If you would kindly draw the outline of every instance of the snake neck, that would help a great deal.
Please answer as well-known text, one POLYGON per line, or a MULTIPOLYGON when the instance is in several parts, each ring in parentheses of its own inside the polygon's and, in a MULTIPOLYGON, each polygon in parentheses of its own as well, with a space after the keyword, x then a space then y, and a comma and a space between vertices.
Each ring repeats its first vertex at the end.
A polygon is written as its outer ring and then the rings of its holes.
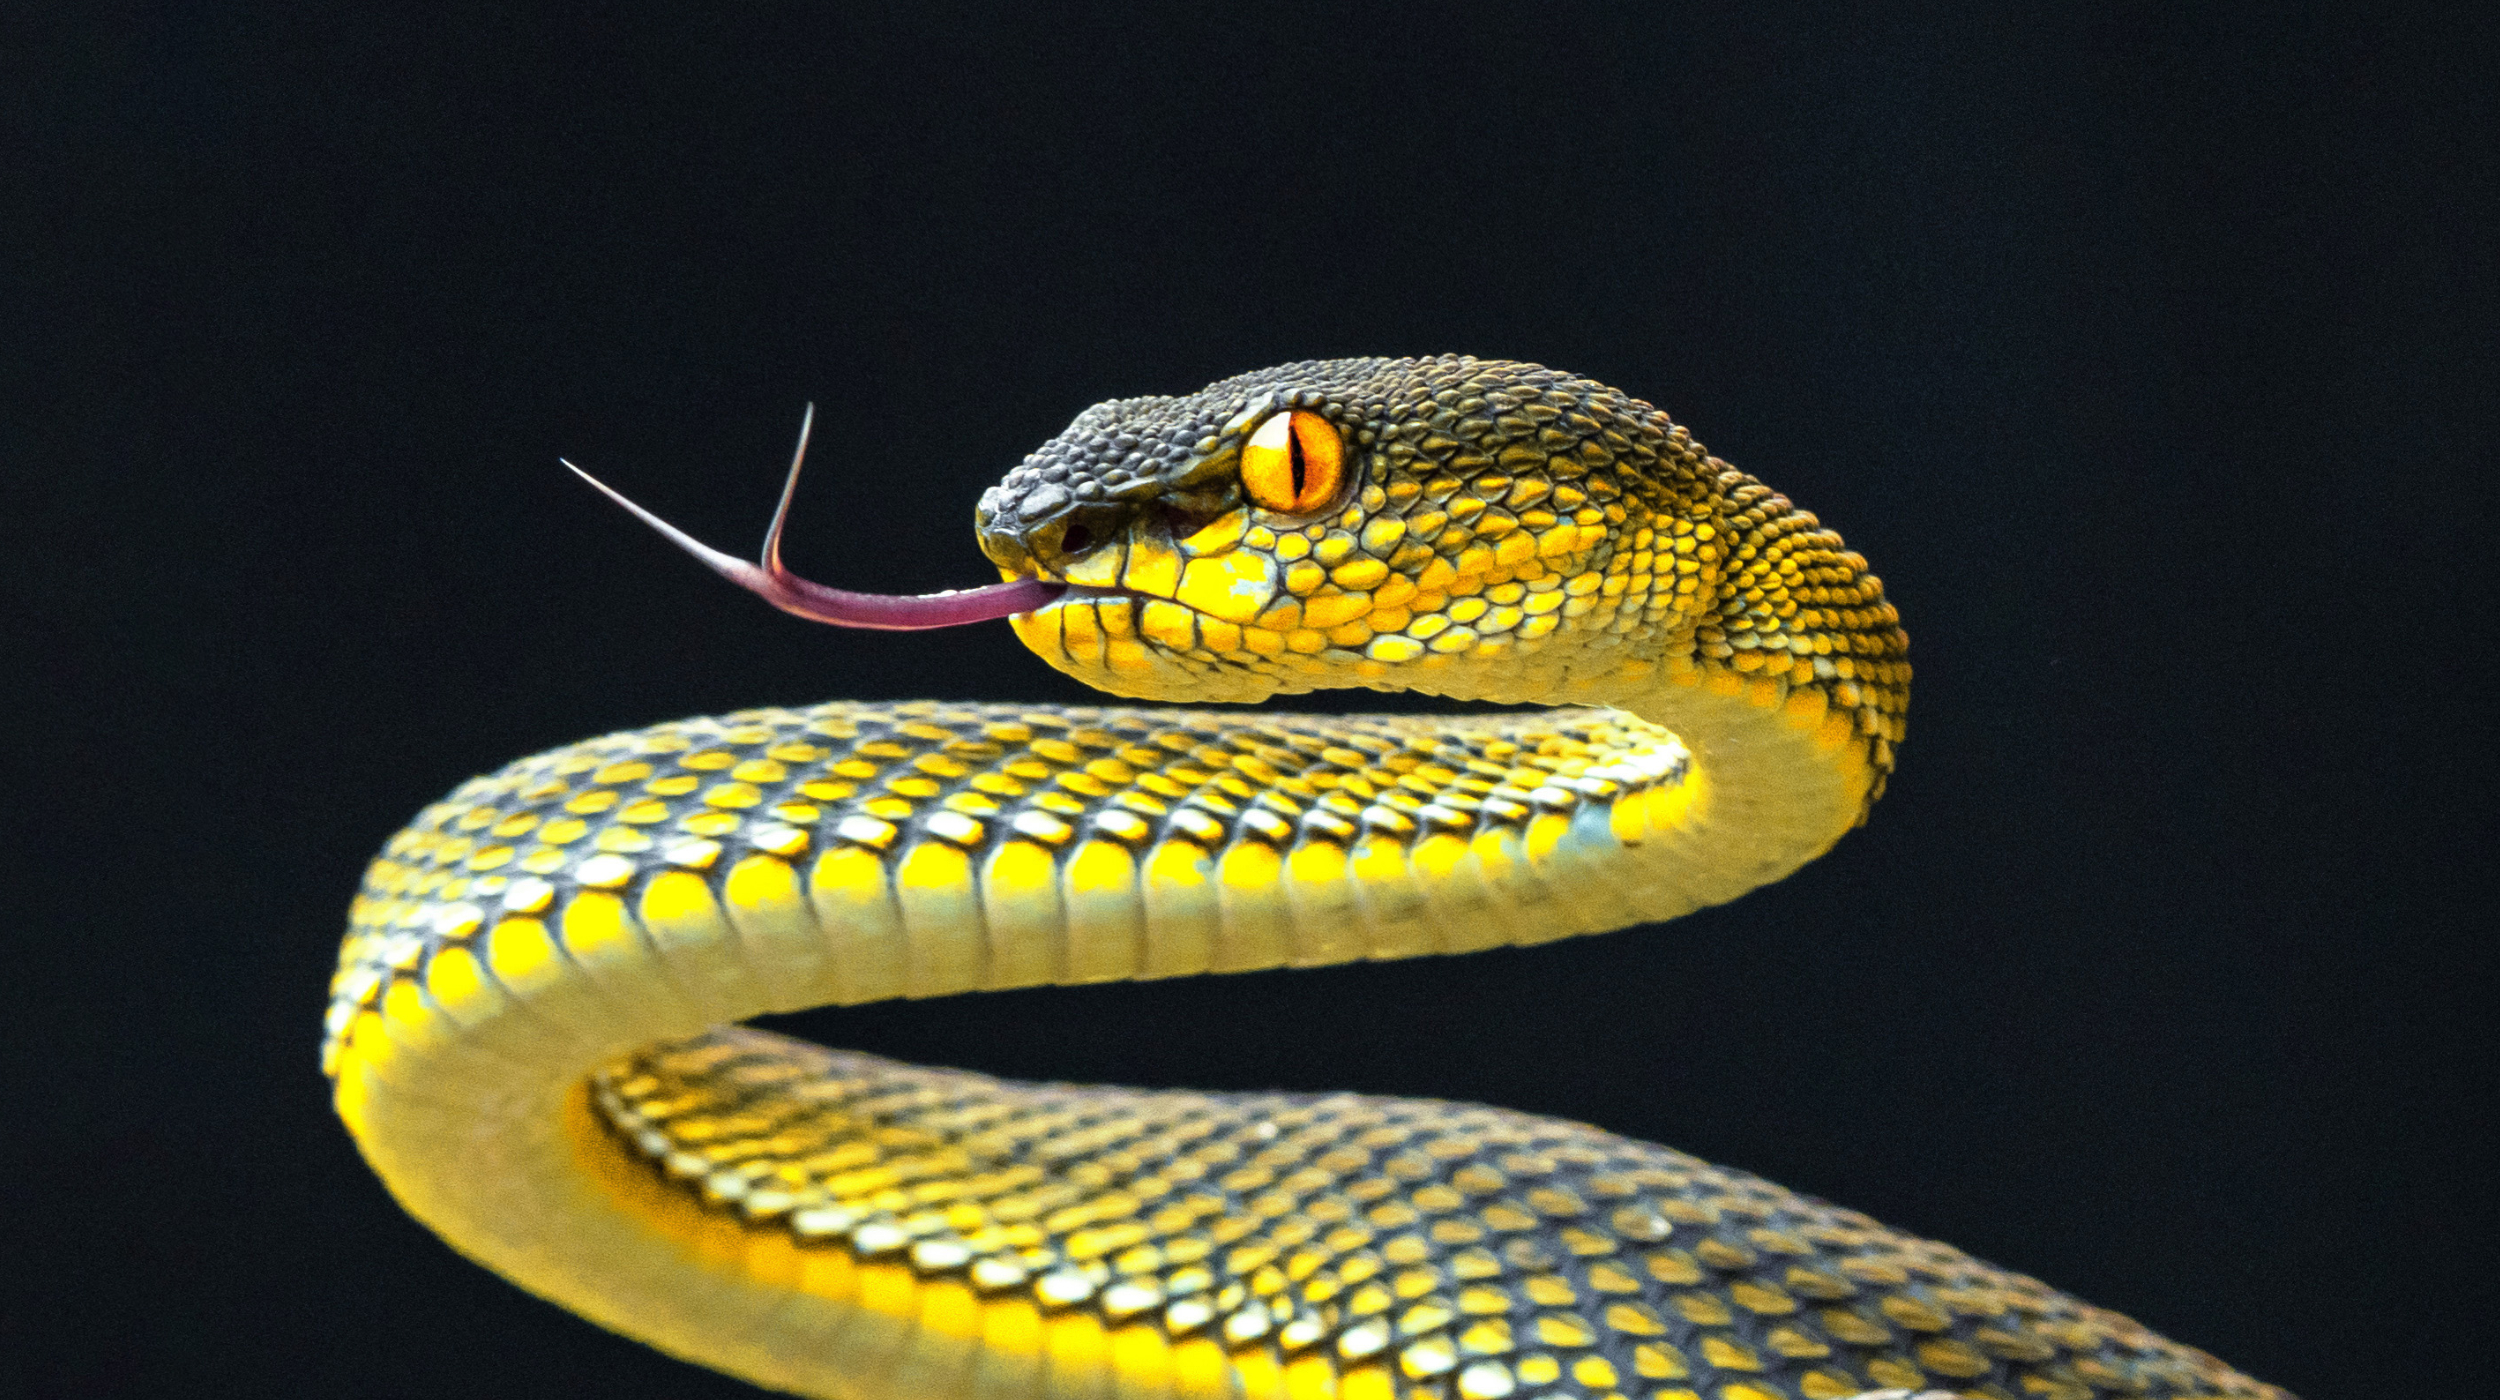
POLYGON ((1813 514, 1715 457, 1705 458, 1716 489, 1706 509, 1652 522, 1655 587, 1678 601, 1673 626, 1615 647, 1597 637, 1587 649, 1595 658, 1616 651, 1614 664, 1586 667, 1585 696, 1677 730, 1704 760, 1728 761, 1763 737, 1762 712, 1777 712, 1784 727, 1815 736, 1817 745, 1838 757, 1844 749, 1867 769, 1865 802, 1879 798, 1905 731, 1910 668, 1898 612, 1865 561, 1813 514))
POLYGON ((1890 778, 1895 746, 1906 737, 1907 639, 1879 578, 1818 519, 1751 477, 1709 456, 1715 491, 1700 511, 1655 519, 1640 535, 1656 544, 1633 568, 1652 575, 1657 594, 1675 600, 1671 627, 1588 629, 1562 683, 1542 682, 1539 695, 1613 707, 1674 732, 1696 761, 1687 781, 1685 829, 1711 847, 1704 864, 1724 886, 1703 902, 1715 902, 1780 879, 1828 850, 1847 830, 1862 824, 1890 778))
POLYGON ((1673 606, 1646 610, 1652 625, 1621 609, 1612 623, 1579 628, 1574 646, 1541 668, 1528 664, 1493 673, 1471 698, 1572 702, 1613 707, 1674 732, 1694 759, 1688 822, 1717 845, 1709 862, 1731 882, 1727 897, 1781 877, 1824 852, 1880 799, 1904 737, 1910 667, 1897 612, 1863 559, 1815 517, 1751 477, 1710 456, 1713 491, 1692 511, 1654 516, 1633 538, 1651 545, 1610 576, 1639 581, 1673 606))

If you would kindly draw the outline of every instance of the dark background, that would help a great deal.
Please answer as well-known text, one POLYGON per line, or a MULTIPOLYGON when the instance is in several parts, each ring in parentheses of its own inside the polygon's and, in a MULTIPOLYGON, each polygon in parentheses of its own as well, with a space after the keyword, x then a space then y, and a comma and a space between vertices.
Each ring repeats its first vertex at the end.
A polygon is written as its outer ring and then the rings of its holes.
POLYGON ((1648 397, 1844 531, 1889 581, 1920 668, 1903 771, 1870 827, 1786 883, 1663 928, 1468 959, 960 999, 796 1018, 834 1042, 1021 1076, 1432 1094, 1572 1116, 1749 1168, 2050 1280, 2312 1397, 2470 1393, 2490 1377, 2491 1161, 2469 1145, 2491 1116, 2486 931, 2459 890, 2488 846, 2489 447, 2495 378, 2492 35, 2465 8, 2362 19, 2340 6, 1797 14, 1763 7, 1061 14, 1056 6, 219 7, 125 3, 8 21, 0 390, 0 589, 12 740, 0 1082, 0 1389, 36 1396, 175 1394, 201 1382, 328 1397, 751 1394, 587 1326, 459 1260, 394 1208, 330 1116, 313 1051, 341 912, 362 860, 397 823, 464 776, 558 741, 693 712, 839 696, 1082 699, 997 627, 923 638, 814 630, 735 595, 556 469, 570 454, 706 538, 741 549, 761 530, 802 401, 823 407, 792 558, 827 581, 906 592, 984 581, 968 520, 977 491, 1089 403, 1306 357, 1458 351, 1555 363, 1648 397))

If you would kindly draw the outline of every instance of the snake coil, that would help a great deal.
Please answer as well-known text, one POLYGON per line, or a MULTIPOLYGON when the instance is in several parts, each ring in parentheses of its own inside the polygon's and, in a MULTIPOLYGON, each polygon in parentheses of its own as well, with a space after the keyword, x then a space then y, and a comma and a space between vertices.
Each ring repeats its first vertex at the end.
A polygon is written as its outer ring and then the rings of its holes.
POLYGON ((2001 1400, 2283 1395, 2110 1311, 1756 1178, 1590 1127, 1475 1106, 1341 1094, 1214 1094, 1014 1083, 825 1049, 730 1024, 763 1013, 985 989, 1301 966, 1520 945, 1670 918, 1782 878, 1866 817, 1904 737, 1906 642, 1877 578, 1811 515, 1705 452, 1660 411, 1611 389, 1533 365, 1449 358, 1310 362, 1090 409, 980 499, 978 539, 1006 582, 968 593, 894 599, 809 585, 779 565, 779 515, 760 565, 722 556, 647 518, 712 566, 789 610, 848 625, 922 628, 1003 615, 1046 662, 1122 698, 1225 703, 1344 685, 1556 706, 1537 712, 1426 718, 926 703, 761 709, 604 736, 519 761, 428 806, 368 868, 334 977, 322 1058, 340 1115, 395 1198, 464 1254, 606 1327, 762 1385, 825 1397, 1639 1397, 1666 1400, 1813 1400, 1926 1387, 2001 1400))

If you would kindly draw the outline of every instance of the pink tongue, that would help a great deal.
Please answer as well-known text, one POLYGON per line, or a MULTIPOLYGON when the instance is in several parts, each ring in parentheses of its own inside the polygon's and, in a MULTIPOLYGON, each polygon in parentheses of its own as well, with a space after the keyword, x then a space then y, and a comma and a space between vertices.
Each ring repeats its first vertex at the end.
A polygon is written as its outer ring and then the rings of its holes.
POLYGON ((757 564, 750 564, 704 545, 565 460, 563 465, 719 574, 788 613, 837 626, 883 630, 927 630, 975 623, 1038 609, 1065 593, 1066 584, 1030 579, 925 595, 887 595, 851 592, 817 584, 790 573, 781 563, 779 545, 806 448, 814 410, 808 405, 790 471, 757 564))

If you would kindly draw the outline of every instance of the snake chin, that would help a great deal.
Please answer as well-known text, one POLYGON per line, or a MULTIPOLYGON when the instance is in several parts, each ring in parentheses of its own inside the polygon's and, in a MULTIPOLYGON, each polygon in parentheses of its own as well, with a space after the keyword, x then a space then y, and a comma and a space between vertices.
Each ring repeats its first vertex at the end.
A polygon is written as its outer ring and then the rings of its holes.
POLYGON ((1164 703, 1257 703, 1276 695, 1318 688, 1313 684, 1291 685, 1253 656, 1224 656, 1202 648, 1178 649, 1142 632, 1150 606, 1162 613, 1177 610, 1174 602, 1116 588, 1071 583, 1066 592, 1047 606, 1008 619, 1020 641, 1051 666, 1094 689, 1119 698, 1164 703))

